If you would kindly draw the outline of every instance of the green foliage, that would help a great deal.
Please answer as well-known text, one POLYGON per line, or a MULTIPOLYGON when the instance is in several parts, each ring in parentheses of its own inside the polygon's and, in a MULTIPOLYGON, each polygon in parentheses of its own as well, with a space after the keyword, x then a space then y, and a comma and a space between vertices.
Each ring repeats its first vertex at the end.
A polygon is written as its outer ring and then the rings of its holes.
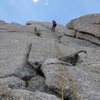
POLYGON ((29 86, 29 82, 25 80, 25 87, 28 87, 29 86))

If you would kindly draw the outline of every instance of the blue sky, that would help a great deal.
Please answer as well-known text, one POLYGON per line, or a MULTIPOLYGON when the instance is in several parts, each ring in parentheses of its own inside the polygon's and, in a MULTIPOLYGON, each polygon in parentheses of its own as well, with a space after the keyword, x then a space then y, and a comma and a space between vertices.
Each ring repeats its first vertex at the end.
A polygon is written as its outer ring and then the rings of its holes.
POLYGON ((70 21, 71 20, 78 17, 88 14, 96 13, 100 13, 100 0, 0 0, 0 19, 9 22, 15 22, 19 23, 24 24, 29 20, 38 21, 47 21, 49 22, 54 19, 55 20, 59 23, 64 24, 64 25, 70 21))

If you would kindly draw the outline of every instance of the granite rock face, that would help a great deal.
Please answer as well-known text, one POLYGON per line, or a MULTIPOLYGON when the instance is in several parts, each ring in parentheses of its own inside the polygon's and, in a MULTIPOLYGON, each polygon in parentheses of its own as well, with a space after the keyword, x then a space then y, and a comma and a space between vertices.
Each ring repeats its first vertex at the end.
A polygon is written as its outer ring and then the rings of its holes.
POLYGON ((75 19, 71 21, 67 24, 67 30, 66 35, 69 35, 74 37, 74 36, 78 38, 85 39, 86 40, 97 44, 100 45, 100 27, 99 29, 100 25, 100 14, 91 14, 89 15, 83 16, 79 18, 75 19))
POLYGON ((52 24, 48 22, 38 22, 30 21, 25 24, 27 25, 22 25, 15 23, 7 23, 3 21, 0 20, 0 100, 61 100, 62 96, 61 94, 63 93, 64 100, 100 100, 100 27, 100 14, 93 14, 89 15, 83 16, 82 17, 75 19, 71 21, 67 24, 67 27, 59 24, 56 28, 56 32, 51 32, 51 30, 52 24), (36 33, 35 27, 37 28, 37 32, 36 33))

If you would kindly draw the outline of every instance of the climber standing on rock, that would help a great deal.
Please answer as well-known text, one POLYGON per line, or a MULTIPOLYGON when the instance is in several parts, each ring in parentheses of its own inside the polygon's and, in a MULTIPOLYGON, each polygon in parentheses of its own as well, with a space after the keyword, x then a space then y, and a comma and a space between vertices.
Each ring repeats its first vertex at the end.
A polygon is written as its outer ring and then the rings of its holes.
POLYGON ((55 20, 52 20, 52 27, 51 31, 54 32, 55 32, 55 27, 56 29, 57 24, 55 20))
POLYGON ((35 26, 34 31, 37 32, 37 27, 36 28, 35 26))

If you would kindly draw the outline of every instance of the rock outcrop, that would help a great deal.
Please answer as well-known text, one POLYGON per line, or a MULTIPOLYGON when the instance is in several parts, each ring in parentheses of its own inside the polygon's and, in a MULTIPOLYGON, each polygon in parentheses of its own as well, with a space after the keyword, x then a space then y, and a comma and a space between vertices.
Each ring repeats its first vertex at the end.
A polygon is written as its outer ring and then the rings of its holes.
POLYGON ((94 43, 100 45, 100 14, 92 14, 90 15, 82 16, 82 17, 75 19, 71 21, 67 24, 67 30, 66 35, 68 35, 78 38, 85 39, 86 40, 94 43))
POLYGON ((67 27, 59 24, 58 25, 55 32, 51 32, 51 30, 52 24, 48 22, 36 22, 30 21, 25 24, 27 25, 22 25, 15 23, 7 23, 3 21, 0 20, 0 100, 61 100, 62 96, 65 100, 100 100, 100 27, 100 14, 93 14, 89 15, 83 16, 82 17, 75 19, 71 21, 67 24, 67 27), (35 28, 37 28, 37 31, 35 31, 35 28))

